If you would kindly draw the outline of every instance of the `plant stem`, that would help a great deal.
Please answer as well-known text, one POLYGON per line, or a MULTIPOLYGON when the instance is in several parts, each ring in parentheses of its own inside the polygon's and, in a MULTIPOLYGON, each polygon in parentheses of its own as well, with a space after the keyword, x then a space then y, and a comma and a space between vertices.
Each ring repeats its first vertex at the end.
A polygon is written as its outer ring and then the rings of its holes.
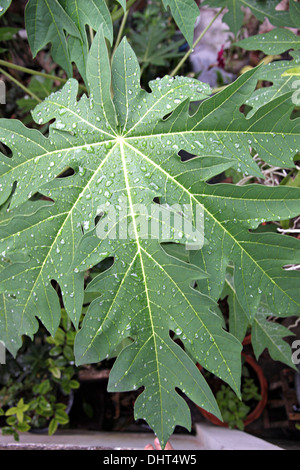
MULTIPOLYGON (((119 8, 116 12, 111 15, 112 21, 113 22, 114 22, 120 18, 121 18, 123 13, 123 9, 121 8, 119 8)), ((136 0, 128 0, 126 6, 126 10, 128 11, 133 4, 134 4, 136 0)))
POLYGON ((42 102, 42 100, 30 90, 19 81, 7 72, 1 68, 0 69, 0 73, 4 75, 8 78, 20 88, 27 94, 31 96, 34 99, 39 102, 42 102))
MULTIPOLYGON (((0 66, 3 66, 29 74, 43 77, 44 78, 48 78, 53 80, 54 81, 59 81, 62 83, 66 83, 68 79, 53 75, 42 72, 36 71, 35 70, 24 67, 2 60, 0 60, 0 66)), ((87 90, 85 86, 79 83, 79 87, 85 91, 87 91, 87 90)))
POLYGON ((114 46, 111 56, 111 62, 113 58, 113 57, 120 42, 122 37, 125 26, 129 12, 129 9, 127 9, 123 17, 118 33, 114 46))
POLYGON ((225 7, 223 7, 214 17, 202 32, 195 41, 192 46, 187 52, 178 64, 171 73, 169 76, 174 77, 178 71, 186 61, 192 53, 197 45, 212 25, 219 16, 223 11, 225 7))

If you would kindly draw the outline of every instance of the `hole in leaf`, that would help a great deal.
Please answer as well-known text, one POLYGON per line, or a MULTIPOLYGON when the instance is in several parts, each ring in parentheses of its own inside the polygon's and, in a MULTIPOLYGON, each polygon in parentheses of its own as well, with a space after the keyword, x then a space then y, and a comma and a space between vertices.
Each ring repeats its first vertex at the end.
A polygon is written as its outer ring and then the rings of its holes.
POLYGON ((160 197, 154 197, 153 202, 154 203, 158 205, 162 204, 161 203, 161 201, 160 197))
POLYGON ((198 157, 198 155, 194 154, 192 154, 184 150, 180 150, 178 153, 178 154, 181 158, 181 161, 184 162, 188 161, 194 158, 198 157))
POLYGON ((168 119, 172 114, 172 112, 169 113, 163 116, 162 120, 164 121, 168 119))
POLYGON ((58 178, 63 178, 71 176, 75 174, 75 172, 73 168, 69 167, 68 167, 62 171, 57 177, 58 178))
POLYGON ((62 294, 61 289, 57 281, 53 280, 50 281, 52 286, 57 293, 58 296, 60 300, 60 305, 62 309, 64 307, 62 299, 62 294))
POLYGON ((115 259, 114 257, 108 257, 106 258, 96 265, 94 269, 99 273, 103 272, 109 269, 113 266, 115 259))
POLYGON ((9 147, 3 143, 1 141, 0 144, 0 152, 5 156, 9 158, 12 158, 13 154, 9 147))

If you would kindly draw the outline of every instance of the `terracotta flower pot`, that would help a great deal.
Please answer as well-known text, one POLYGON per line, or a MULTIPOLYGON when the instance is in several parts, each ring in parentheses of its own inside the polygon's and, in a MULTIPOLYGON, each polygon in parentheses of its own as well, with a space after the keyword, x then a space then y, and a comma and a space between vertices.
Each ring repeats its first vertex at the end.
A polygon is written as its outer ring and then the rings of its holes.
MULTIPOLYGON (((267 382, 262 369, 257 363, 253 357, 242 352, 242 356, 245 360, 245 361, 252 369, 258 378, 261 398, 257 403, 256 407, 252 410, 243 422, 245 427, 246 426, 258 419, 261 415, 266 405, 268 397, 268 387, 267 382)), ((228 427, 227 423, 221 421, 216 417, 214 415, 199 407, 198 408, 202 415, 206 418, 212 423, 222 427, 228 427)), ((197 366, 201 372, 202 368, 198 363, 197 366)))

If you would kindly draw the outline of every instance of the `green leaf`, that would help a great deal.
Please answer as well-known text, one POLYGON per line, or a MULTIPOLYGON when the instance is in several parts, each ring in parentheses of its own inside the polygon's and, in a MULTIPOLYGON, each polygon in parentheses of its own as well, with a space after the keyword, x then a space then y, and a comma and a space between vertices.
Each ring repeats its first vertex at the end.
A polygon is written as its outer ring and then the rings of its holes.
MULTIPOLYGON (((33 77, 30 81, 28 88, 31 91, 38 97, 42 100, 48 96, 56 89, 53 85, 53 81, 49 78, 43 79, 40 77, 33 77)), ((27 96, 18 100, 17 99, 17 104, 21 111, 25 113, 32 110, 38 103, 37 99, 30 98, 27 96)))
POLYGON ((206 0, 203 4, 218 8, 225 7, 229 10, 224 15, 223 20, 229 27, 231 32, 237 35, 243 23, 244 17, 244 12, 241 8, 249 8, 254 16, 259 20, 263 22, 266 17, 273 26, 290 26, 290 19, 289 12, 277 10, 276 8, 279 2, 278 0, 206 0))
POLYGON ((226 275, 226 281, 221 297, 223 298, 227 297, 227 300, 229 308, 229 331, 241 342, 244 340, 247 330, 249 323, 249 319, 247 314, 241 306, 238 301, 234 285, 234 275, 233 270, 228 268, 226 275))
POLYGON ((63 354, 65 358, 69 361, 75 360, 74 359, 73 348, 71 346, 65 345, 67 346, 64 346, 63 350, 63 354))
MULTIPOLYGON (((51 203, 46 204, 34 214, 16 216, 2 229, 1 233, 3 245, 2 256, 6 256, 4 247, 14 243, 15 253, 22 253, 23 262, 14 264, 8 264, 6 270, 0 273, 1 280, 6 289, 3 299, 6 314, 0 319, 4 327, 3 332, 8 330, 9 334, 2 339, 13 354, 21 346, 20 339, 23 334, 31 336, 37 331, 38 325, 35 316, 43 321, 50 333, 54 335, 60 323, 61 309, 55 289, 51 283, 51 279, 63 280, 63 294, 67 310, 75 325, 77 325, 81 314, 83 278, 83 274, 79 277, 71 273, 61 274, 62 253, 66 250, 75 250, 75 238, 67 244, 68 237, 65 238, 64 230, 69 226, 71 214, 65 212, 65 208, 61 206, 62 212, 54 210, 51 203), (75 290, 79 293, 79 297, 71 295, 75 290), (23 246, 17 242, 23 240, 23 246), (49 244, 45 245, 46 237, 49 244), (30 223, 27 222, 30 216, 30 223)), ((59 193, 67 181, 61 186, 57 179, 59 193)), ((68 190, 66 186, 65 196, 67 197, 68 190)))
POLYGON ((49 424, 48 431, 48 435, 53 435, 56 431, 58 427, 58 423, 59 424, 56 418, 52 418, 54 419, 51 419, 49 424))
POLYGON ((47 393, 51 390, 51 385, 49 380, 47 379, 46 378, 39 386, 39 392, 41 395, 45 395, 47 393))
POLYGON ((120 4, 124 11, 125 13, 126 9, 126 0, 117 0, 119 4, 120 4))
POLYGON ((27 32, 29 44, 33 55, 33 57, 50 42, 52 45, 52 54, 54 61, 62 67, 66 71, 68 76, 72 76, 72 66, 66 39, 66 33, 77 38, 81 37, 78 29, 70 17, 65 11, 57 0, 29 0, 26 5, 25 14, 25 24, 27 32))
POLYGON ((18 435, 13 428, 12 428, 8 426, 4 426, 2 429, 2 434, 5 435, 13 435, 16 441, 20 440, 18 435))
POLYGON ((194 28, 196 20, 200 13, 197 5, 195 0, 162 0, 165 8, 169 7, 171 11, 173 17, 178 27, 187 41, 190 47, 193 45, 194 32, 194 28))
POLYGON ((291 31, 287 29, 280 28, 276 28, 269 32, 253 36, 247 38, 237 42, 236 45, 247 50, 260 50, 267 55, 273 55, 280 54, 290 49, 299 49, 300 45, 300 37, 296 35, 291 31))
POLYGON ((0 41, 6 41, 12 39, 16 33, 21 29, 17 27, 0 27, 0 41))
POLYGON ((19 423, 22 423, 24 419, 24 413, 29 409, 29 405, 28 404, 24 404, 24 402, 23 398, 22 398, 18 401, 17 406, 14 406, 8 409, 5 414, 7 416, 11 416, 16 415, 17 419, 19 423))
POLYGON ((64 345, 65 341, 65 332, 61 329, 63 328, 58 328, 56 332, 54 337, 55 343, 57 346, 61 346, 64 345))
POLYGON ((291 77, 289 76, 300 76, 300 67, 296 67, 294 68, 290 68, 285 71, 282 75, 283 77, 287 76, 291 77))
POLYGON ((62 348, 58 346, 57 346, 53 348, 52 348, 49 353, 49 354, 51 357, 56 356, 62 353, 62 348))
POLYGON ((49 370, 55 378, 60 379, 61 377, 61 371, 59 367, 58 367, 53 366, 49 367, 49 370))
POLYGON ((86 25, 87 25, 97 32, 102 26, 104 35, 112 44, 113 34, 111 16, 105 1, 101 0, 90 0, 87 2, 83 0, 60 0, 60 3, 75 25, 80 33, 80 37, 72 36, 68 39, 68 46, 70 54, 70 60, 75 62, 78 70, 86 83, 86 65, 89 49, 89 44, 86 31, 86 25))
POLYGON ((65 411, 61 409, 57 409, 55 413, 55 418, 58 423, 63 425, 68 423, 69 421, 69 417, 65 411))
POLYGON ((70 380, 70 387, 73 389, 78 389, 80 386, 80 382, 79 382, 76 380, 70 380))
POLYGON ((209 98, 210 87, 191 78, 167 77, 149 82, 150 93, 141 89, 138 61, 125 38, 117 48, 111 68, 102 28, 95 37, 88 58, 87 73, 90 95, 78 98, 78 83, 71 78, 59 92, 51 95, 33 111, 33 117, 38 124, 50 122, 48 138, 14 120, 0 120, 1 140, 13 152, 11 157, 1 156, 0 177, 2 204, 9 198, 9 212, 5 209, 0 248, 3 266, 0 276, 0 289, 9 301, 10 313, 3 322, 7 328, 15 327, 15 342, 24 333, 32 335, 37 327, 37 316, 54 335, 59 325, 61 310, 52 280, 59 284, 66 311, 77 328, 82 307, 84 272, 109 258, 113 260, 109 267, 89 283, 87 290, 98 294, 89 307, 75 341, 76 364, 100 361, 116 352, 123 345, 110 374, 108 390, 121 391, 144 388, 135 403, 135 417, 145 419, 157 434, 163 447, 177 424, 190 428, 191 421, 187 403, 177 392, 177 387, 197 404, 220 417, 218 407, 211 391, 195 364, 199 363, 225 381, 240 395, 241 343, 224 329, 216 304, 223 290, 227 265, 235 266, 233 280, 238 301, 250 322, 254 319, 263 291, 274 314, 285 316, 299 313, 299 272, 282 270, 283 265, 299 262, 299 240, 283 235, 251 232, 263 221, 285 219, 298 216, 300 189, 284 186, 210 184, 210 179, 231 167, 261 177, 260 170, 252 156, 253 150, 268 163, 284 167, 295 167, 294 158, 299 148, 299 120, 290 118, 294 106, 289 92, 262 106, 250 119, 239 110, 258 84, 259 68, 246 73, 220 93, 209 98), (180 243, 191 252, 188 262, 164 249, 165 243, 180 243), (171 222, 179 215, 192 223, 181 230, 175 229, 171 222), (192 100, 200 103, 194 115, 189 113, 189 104, 192 100), (182 341, 184 349, 171 339, 173 333, 182 341), (116 226, 112 210, 117 211, 121 225, 116 226), (146 232, 153 219, 154 229, 149 239, 146 232), (156 230, 162 217, 164 224, 162 232, 156 230), (188 152, 188 160, 181 156, 181 151, 188 152), (48 199, 37 200, 40 194, 48 199))
POLYGON ((12 407, 8 409, 5 413, 6 416, 10 416, 15 415, 17 411, 17 407, 12 407))
POLYGON ((10 426, 16 426, 18 424, 18 420, 17 420, 16 416, 10 416, 6 419, 6 423, 10 426))
POLYGON ((289 2, 289 6, 290 20, 292 24, 293 25, 297 28, 299 28, 300 26, 300 6, 298 2, 294 0, 292 0, 289 2))
MULTIPOLYGON (((293 335, 291 331, 281 325, 273 319, 273 314, 264 297, 261 301, 251 324, 251 342, 257 361, 263 351, 267 348, 273 360, 282 362, 290 367, 295 368, 292 359, 291 349, 289 345, 283 338, 293 335)), ((245 311, 238 301, 234 286, 232 277, 228 275, 226 287, 222 295, 228 295, 229 313, 229 331, 241 341, 243 341, 249 322, 245 311)))
POLYGON ((27 423, 23 422, 22 423, 18 423, 16 426, 16 430, 20 432, 25 432, 29 431, 30 427, 31 426, 27 423))
POLYGON ((140 31, 131 31, 131 44, 136 54, 140 64, 144 67, 162 66, 167 67, 170 63, 171 59, 182 56, 184 54, 178 50, 182 44, 183 45, 184 41, 169 41, 169 34, 162 25, 161 23, 156 24, 148 23, 150 24, 140 31))
POLYGON ((5 13, 11 4, 11 1, 13 0, 0 0, 0 17, 5 13))
POLYGON ((272 321, 272 313, 262 306, 257 313, 252 326, 252 336, 251 334, 253 348, 256 358, 258 359, 266 347, 268 350, 270 355, 274 361, 279 361, 296 370, 296 365, 292 362, 292 353, 290 345, 282 339, 293 335, 295 334, 282 325, 275 321, 272 321))
POLYGON ((43 416, 49 416, 52 414, 53 410, 51 403, 50 403, 46 400, 44 396, 40 396, 39 398, 38 407, 38 412, 43 416))
POLYGON ((290 69, 296 67, 300 60, 299 51, 292 51, 288 53, 294 58, 290 61, 282 60, 272 62, 261 67, 258 72, 258 78, 263 81, 271 83, 271 85, 259 88, 244 102, 252 108, 247 115, 250 118, 258 109, 272 100, 289 92, 292 92, 292 99, 293 101, 294 93, 297 94, 297 88, 295 91, 295 84, 298 88, 298 84, 294 76, 285 74, 290 69))

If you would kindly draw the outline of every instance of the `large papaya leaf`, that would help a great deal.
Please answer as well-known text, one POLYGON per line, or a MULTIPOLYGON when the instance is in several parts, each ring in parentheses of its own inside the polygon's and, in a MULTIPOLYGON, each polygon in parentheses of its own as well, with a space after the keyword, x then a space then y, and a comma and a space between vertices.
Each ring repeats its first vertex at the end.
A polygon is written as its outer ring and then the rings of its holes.
POLYGON ((201 406, 219 416, 215 400, 194 364, 198 362, 227 382, 239 394, 241 343, 224 329, 215 304, 224 284, 226 267, 230 260, 235 265, 234 286, 249 319, 253 318, 260 298, 260 289, 264 289, 269 302, 279 314, 296 313, 299 308, 299 274, 286 271, 282 278, 282 266, 296 260, 299 243, 281 235, 270 238, 249 232, 263 221, 298 216, 300 191, 296 188, 284 187, 213 185, 205 182, 231 166, 260 175, 259 169, 251 157, 252 147, 268 162, 283 166, 293 166, 293 158, 299 147, 299 120, 289 118, 293 107, 289 92, 261 108, 248 120, 239 110, 256 86, 257 69, 248 72, 218 95, 208 98, 210 88, 191 78, 165 78, 150 82, 150 94, 140 88, 138 61, 125 38, 114 55, 111 71, 103 32, 99 29, 90 51, 86 70, 90 94, 77 101, 78 83, 72 79, 58 92, 47 98, 33 113, 36 122, 41 124, 51 121, 48 137, 13 120, 0 121, 1 141, 12 150, 12 157, 1 156, 1 204, 9 200, 9 211, 16 211, 1 226, 2 240, 0 246, 4 265, 1 272, 0 289, 10 301, 9 311, 2 320, 7 332, 13 323, 18 326, 18 334, 34 334, 37 316, 53 333, 58 323, 60 306, 54 298, 55 281, 60 287, 67 312, 77 326, 82 301, 84 272, 104 259, 113 258, 112 266, 89 284, 88 290, 100 295, 91 304, 76 339, 76 363, 95 362, 113 354, 124 338, 129 338, 131 343, 121 351, 111 372, 109 389, 119 391, 145 387, 135 405, 136 416, 148 420, 164 445, 177 423, 189 427, 190 419, 185 402, 175 389, 179 389, 201 406), (154 218, 157 227, 161 216, 167 228, 174 229, 170 220, 179 215, 188 218, 192 227, 204 231, 205 245, 193 229, 148 233, 144 231, 154 218), (192 254, 190 263, 165 250, 162 242, 185 242, 192 254), (189 115, 189 101, 201 101, 197 112, 189 115), (181 149, 198 157, 182 160, 179 154, 181 149), (175 343, 170 332, 175 333, 181 340, 186 352, 175 343), (29 201, 36 192, 51 200, 29 201), (72 168, 73 174, 64 177, 66 168, 72 168))

